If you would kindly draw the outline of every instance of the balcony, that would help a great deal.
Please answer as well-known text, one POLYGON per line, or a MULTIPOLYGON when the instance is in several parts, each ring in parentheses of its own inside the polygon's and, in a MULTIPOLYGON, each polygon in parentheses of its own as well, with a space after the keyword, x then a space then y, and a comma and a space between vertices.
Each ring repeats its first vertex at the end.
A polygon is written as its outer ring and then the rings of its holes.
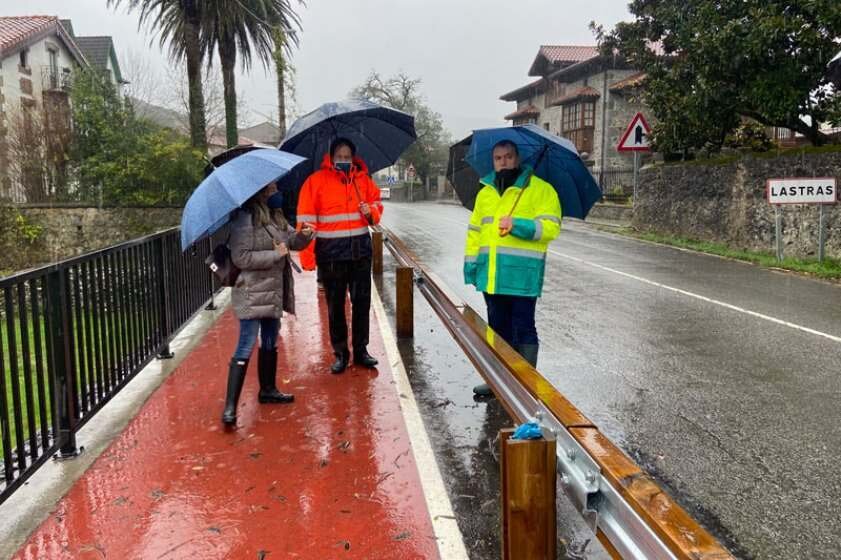
POLYGON ((41 68, 41 75, 42 91, 54 91, 67 93, 70 89, 72 81, 72 74, 69 68, 58 69, 50 66, 45 66, 41 68))

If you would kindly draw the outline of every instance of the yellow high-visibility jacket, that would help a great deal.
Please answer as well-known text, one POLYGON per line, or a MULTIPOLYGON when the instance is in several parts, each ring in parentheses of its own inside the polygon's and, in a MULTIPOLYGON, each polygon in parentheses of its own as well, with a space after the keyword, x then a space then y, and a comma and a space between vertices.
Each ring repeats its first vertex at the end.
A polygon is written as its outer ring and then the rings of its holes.
POLYGON ((560 234, 562 210, 556 191, 550 184, 534 175, 530 168, 525 168, 516 182, 501 194, 495 185, 495 172, 481 179, 483 186, 478 194, 468 228, 465 251, 464 272, 465 283, 474 285, 477 290, 491 294, 537 297, 541 295, 545 269, 546 251, 550 242, 560 234), (499 233, 499 220, 509 214, 521 190, 522 195, 513 213, 513 230, 503 238, 499 233))

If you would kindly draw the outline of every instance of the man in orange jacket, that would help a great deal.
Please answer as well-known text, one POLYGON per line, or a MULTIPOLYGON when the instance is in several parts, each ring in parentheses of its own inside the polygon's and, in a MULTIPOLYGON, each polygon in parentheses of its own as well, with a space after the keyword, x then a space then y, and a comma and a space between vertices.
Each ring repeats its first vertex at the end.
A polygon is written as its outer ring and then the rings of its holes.
POLYGON ((379 189, 369 175, 365 163, 357 157, 355 145, 347 139, 338 138, 331 144, 329 153, 324 156, 321 168, 307 179, 300 192, 297 215, 298 224, 313 223, 316 229, 316 241, 300 254, 302 267, 308 270, 318 267, 326 294, 331 342, 336 359, 330 370, 337 375, 347 368, 350 357, 345 309, 346 296, 349 290, 352 307, 351 333, 354 363, 371 368, 379 362, 368 353, 371 289, 371 268, 372 246, 369 226, 379 223, 382 211, 379 189))

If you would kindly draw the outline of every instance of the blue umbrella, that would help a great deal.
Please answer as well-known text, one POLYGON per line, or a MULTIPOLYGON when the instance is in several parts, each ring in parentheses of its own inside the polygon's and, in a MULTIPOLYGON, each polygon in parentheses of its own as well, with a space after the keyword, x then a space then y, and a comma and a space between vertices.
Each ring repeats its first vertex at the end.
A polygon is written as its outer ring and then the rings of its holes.
POLYGON ((379 105, 370 101, 358 99, 325 104, 295 121, 280 146, 281 150, 296 154, 310 159, 309 172, 319 170, 324 154, 329 150, 330 143, 339 136, 352 140, 357 149, 357 154, 366 164, 371 173, 394 164, 400 156, 417 138, 414 125, 414 117, 406 113, 379 105))
POLYGON ((264 148, 253 150, 238 156, 217 168, 199 185, 189 198, 182 213, 181 232, 181 240, 182 250, 186 250, 191 245, 218 230, 228 222, 231 212, 239 207, 268 184, 286 175, 294 168, 306 160, 302 157, 273 149, 264 148))
POLYGON ((602 198, 602 193, 597 183, 579 156, 574 144, 569 140, 550 133, 534 124, 519 126, 476 130, 465 160, 483 177, 493 172, 492 152, 494 145, 503 140, 509 140, 517 145, 522 164, 529 165, 534 168, 534 174, 553 185, 559 196, 564 216, 584 219, 593 205, 602 198))

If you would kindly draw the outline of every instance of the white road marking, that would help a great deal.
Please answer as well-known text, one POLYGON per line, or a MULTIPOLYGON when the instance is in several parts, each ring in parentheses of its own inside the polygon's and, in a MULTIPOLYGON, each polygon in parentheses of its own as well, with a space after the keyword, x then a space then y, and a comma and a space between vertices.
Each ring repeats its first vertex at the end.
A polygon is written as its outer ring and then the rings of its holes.
POLYGON ((394 337, 390 330, 388 319, 376 286, 372 284, 372 304, 380 329, 392 374, 395 382, 404 419, 410 439, 412 449, 438 547, 439 555, 442 560, 468 560, 468 556, 460 530, 439 469, 410 383, 394 337))
POLYGON ((631 279, 650 285, 702 301, 723 307, 727 309, 741 313, 790 328, 825 338, 835 342, 841 342, 841 337, 836 336, 754 311, 688 291, 670 286, 638 276, 588 261, 550 249, 550 254, 631 279))
MULTIPOLYGON (((728 303, 654 281, 639 276, 624 272, 550 249, 547 253, 624 277, 646 284, 719 306, 734 311, 796 330, 821 337, 832 341, 841 343, 841 337, 837 336, 757 312, 728 303)), ((435 219, 442 219, 466 227, 465 223, 438 214, 435 219)))

